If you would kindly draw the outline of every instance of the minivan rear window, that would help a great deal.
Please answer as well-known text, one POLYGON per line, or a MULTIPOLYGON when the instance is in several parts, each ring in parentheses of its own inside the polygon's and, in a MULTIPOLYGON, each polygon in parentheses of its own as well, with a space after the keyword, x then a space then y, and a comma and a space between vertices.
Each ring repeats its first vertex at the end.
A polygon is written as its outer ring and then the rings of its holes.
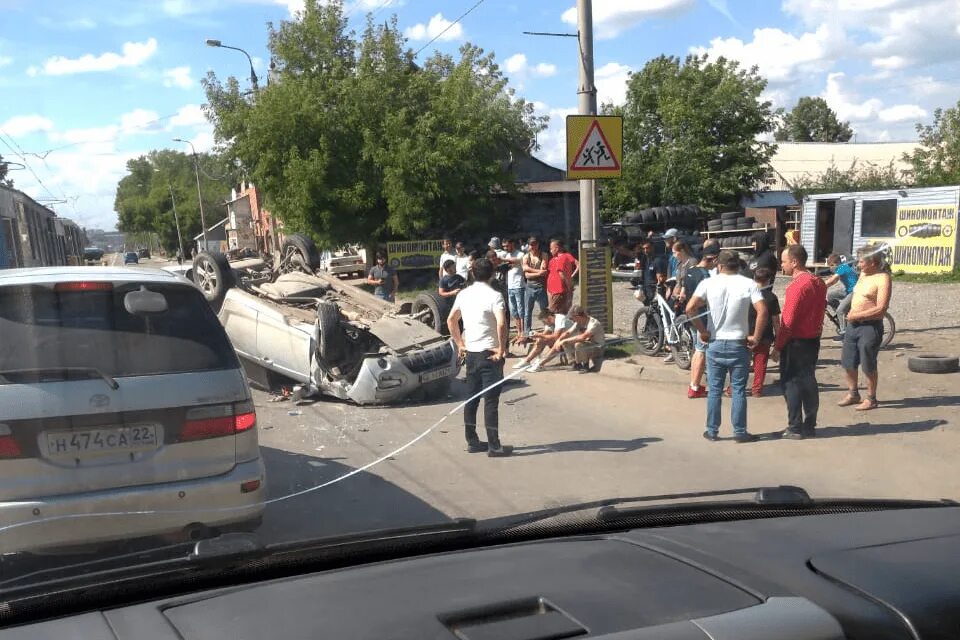
POLYGON ((223 329, 212 310, 198 290, 185 285, 122 283, 114 286, 112 290, 55 290, 53 284, 0 287, 0 371, 45 370, 44 379, 55 376, 58 368, 93 368, 112 377, 137 376, 237 368, 239 364, 223 329), (124 307, 124 295, 141 287, 165 295, 168 311, 150 316, 133 315, 124 307))

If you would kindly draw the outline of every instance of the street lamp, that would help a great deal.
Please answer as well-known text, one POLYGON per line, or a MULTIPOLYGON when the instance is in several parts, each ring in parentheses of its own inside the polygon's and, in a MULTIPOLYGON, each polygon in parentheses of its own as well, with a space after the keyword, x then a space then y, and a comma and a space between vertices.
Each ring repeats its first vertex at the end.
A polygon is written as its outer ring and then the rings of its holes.
POLYGON ((192 150, 196 177, 198 196, 198 201, 202 228, 203 246, 204 250, 208 250, 207 237, 207 226, 205 223, 205 219, 203 207, 201 187, 199 174, 198 157, 194 145, 190 141, 177 138, 173 141, 189 144, 192 150))
POLYGON ((248 59, 250 66, 250 80, 252 88, 255 93, 258 89, 258 79, 255 72, 251 56, 244 49, 223 44, 220 40, 214 39, 207 39, 206 42, 207 46, 219 48, 226 48, 242 52, 248 59))

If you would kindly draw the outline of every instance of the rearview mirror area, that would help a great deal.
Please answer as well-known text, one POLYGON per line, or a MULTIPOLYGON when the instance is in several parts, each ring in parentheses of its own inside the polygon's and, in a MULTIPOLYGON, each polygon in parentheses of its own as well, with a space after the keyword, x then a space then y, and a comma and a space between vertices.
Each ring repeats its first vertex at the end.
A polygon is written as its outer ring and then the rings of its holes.
POLYGON ((129 292, 124 297, 124 307, 130 314, 140 316, 164 313, 168 310, 168 304, 166 298, 163 294, 149 290, 142 286, 139 290, 129 292))

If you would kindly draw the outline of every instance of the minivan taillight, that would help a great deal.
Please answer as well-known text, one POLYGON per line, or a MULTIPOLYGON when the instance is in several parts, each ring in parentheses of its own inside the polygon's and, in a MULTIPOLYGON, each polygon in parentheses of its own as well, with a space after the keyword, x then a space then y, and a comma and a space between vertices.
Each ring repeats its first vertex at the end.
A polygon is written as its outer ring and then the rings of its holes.
POLYGON ((178 440, 182 442, 228 436, 249 430, 256 426, 256 415, 253 403, 249 401, 240 403, 192 408, 188 410, 178 440))
POLYGON ((97 291, 113 291, 113 284, 110 282, 86 281, 77 281, 75 282, 62 282, 54 284, 54 291, 59 292, 97 291))
POLYGON ((9 459, 22 457, 22 451, 19 445, 14 438, 8 424, 0 424, 0 459, 9 459))

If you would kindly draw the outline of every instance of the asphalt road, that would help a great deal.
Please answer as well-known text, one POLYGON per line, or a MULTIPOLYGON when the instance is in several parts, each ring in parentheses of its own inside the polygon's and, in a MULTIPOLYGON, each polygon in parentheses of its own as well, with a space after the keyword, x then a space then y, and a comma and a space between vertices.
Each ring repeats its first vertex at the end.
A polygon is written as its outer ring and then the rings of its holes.
MULTIPOLYGON (((461 413, 454 413, 413 445, 370 468, 322 488, 311 490, 386 456, 434 426, 464 398, 464 384, 456 382, 446 403, 368 409, 326 399, 298 407, 289 401, 270 402, 270 394, 255 392, 263 453, 267 466, 270 503, 260 533, 265 541, 289 540, 440 521, 454 517, 491 518, 539 509, 620 496, 642 496, 766 485, 792 484, 804 487, 815 497, 861 497, 960 498, 960 475, 955 472, 960 447, 955 408, 960 399, 955 393, 956 375, 927 377, 934 390, 908 396, 890 388, 886 407, 864 414, 834 406, 843 394, 838 372, 828 361, 821 371, 822 401, 820 437, 801 442, 766 439, 752 444, 703 440, 705 400, 686 400, 681 382, 669 384, 554 371, 529 374, 505 387, 500 410, 502 441, 517 446, 514 457, 498 459, 465 452, 461 413)), ((749 429, 760 435, 783 429, 785 412, 782 398, 774 394, 749 401, 749 429)), ((722 435, 729 437, 729 400, 725 399, 722 435)))

